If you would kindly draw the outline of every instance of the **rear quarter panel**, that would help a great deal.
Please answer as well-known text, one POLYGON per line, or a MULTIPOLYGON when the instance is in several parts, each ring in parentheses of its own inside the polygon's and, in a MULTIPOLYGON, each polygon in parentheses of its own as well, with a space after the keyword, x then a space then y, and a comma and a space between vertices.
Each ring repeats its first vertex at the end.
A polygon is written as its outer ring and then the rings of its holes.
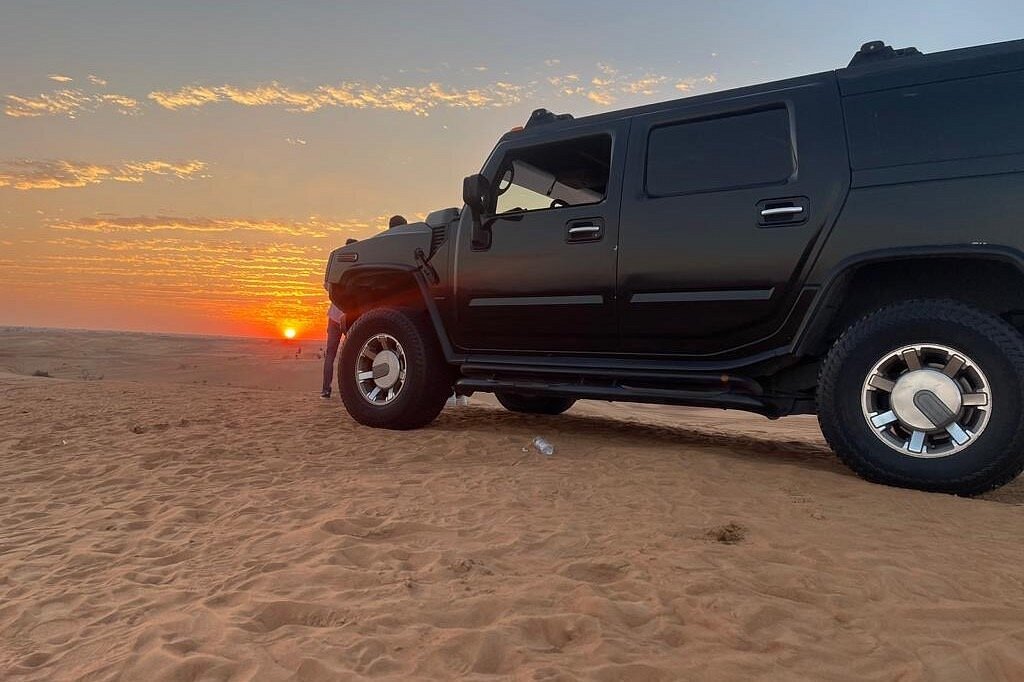
POLYGON ((1014 259, 1021 257, 1024 197, 1024 41, 898 60, 875 67, 848 69, 838 72, 850 151, 851 189, 842 213, 815 262, 809 283, 824 284, 850 261, 896 252, 941 248, 980 253, 1000 252, 1014 259))

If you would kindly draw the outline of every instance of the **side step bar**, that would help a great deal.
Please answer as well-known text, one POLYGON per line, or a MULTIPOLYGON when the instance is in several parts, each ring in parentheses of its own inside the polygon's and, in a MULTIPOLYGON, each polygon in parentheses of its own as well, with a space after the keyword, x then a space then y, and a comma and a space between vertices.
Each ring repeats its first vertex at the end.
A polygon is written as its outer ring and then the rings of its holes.
POLYGON ((702 393, 707 391, 720 392, 725 390, 758 396, 763 394, 763 388, 759 383, 746 377, 721 374, 640 369, 605 368, 564 365, 560 366, 520 365, 476 362, 467 362, 461 366, 460 371, 465 377, 499 377, 516 378, 541 375, 548 377, 550 382, 575 385, 588 380, 595 382, 610 381, 617 383, 655 383, 686 384, 702 393))
POLYGON ((456 388, 466 392, 518 392, 539 395, 548 395, 612 401, 712 407, 727 409, 737 409, 757 413, 773 419, 779 416, 778 408, 757 396, 722 390, 695 390, 672 388, 637 387, 622 383, 613 383, 605 385, 574 383, 549 383, 536 380, 462 377, 456 383, 456 388))

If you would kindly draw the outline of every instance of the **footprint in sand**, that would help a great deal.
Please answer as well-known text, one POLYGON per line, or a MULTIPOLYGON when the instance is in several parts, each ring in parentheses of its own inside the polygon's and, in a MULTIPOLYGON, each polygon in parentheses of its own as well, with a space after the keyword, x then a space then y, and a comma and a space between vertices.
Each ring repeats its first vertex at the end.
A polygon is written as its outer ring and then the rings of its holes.
POLYGON ((330 534, 342 536, 350 536, 364 538, 371 534, 371 532, 382 524, 385 519, 365 516, 354 516, 346 518, 330 520, 325 522, 321 525, 321 529, 330 534))
POLYGON ((731 522, 722 526, 711 529, 706 534, 706 538, 724 544, 737 544, 743 541, 747 536, 748 532, 747 528, 734 522, 731 522))
POLYGON ((246 628, 255 631, 269 632, 290 625, 319 628, 339 627, 346 624, 349 619, 332 609, 315 604, 289 601, 281 601, 268 603, 259 608, 246 628))
POLYGON ((625 573, 626 565, 604 563, 598 562, 579 562, 568 565, 559 572, 563 575, 573 580, 598 584, 604 584, 613 582, 622 578, 625 573))
POLYGON ((34 627, 31 631, 31 636, 34 640, 47 642, 53 644, 59 644, 68 640, 81 628, 81 624, 77 621, 72 619, 57 619, 42 623, 34 627))
POLYGON ((21 666, 25 668, 36 668, 46 663, 50 658, 50 654, 39 652, 35 652, 21 660, 21 666))
POLYGON ((557 614, 557 615, 522 618, 512 623, 533 650, 553 653, 557 653, 572 645, 577 644, 582 640, 591 641, 597 638, 600 628, 598 620, 590 616, 575 614, 557 614))

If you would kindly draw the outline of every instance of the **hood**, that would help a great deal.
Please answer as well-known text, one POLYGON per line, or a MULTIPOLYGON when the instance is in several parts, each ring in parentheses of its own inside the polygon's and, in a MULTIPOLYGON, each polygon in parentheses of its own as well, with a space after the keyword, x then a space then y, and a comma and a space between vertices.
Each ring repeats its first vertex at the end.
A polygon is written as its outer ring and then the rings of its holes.
POLYGON ((411 269, 420 266, 416 255, 418 250, 428 261, 438 245, 443 242, 450 224, 459 217, 458 209, 450 208, 430 213, 424 221, 391 228, 368 238, 332 251, 329 259, 325 280, 329 283, 338 283, 346 271, 352 268, 373 265, 407 268, 411 269))

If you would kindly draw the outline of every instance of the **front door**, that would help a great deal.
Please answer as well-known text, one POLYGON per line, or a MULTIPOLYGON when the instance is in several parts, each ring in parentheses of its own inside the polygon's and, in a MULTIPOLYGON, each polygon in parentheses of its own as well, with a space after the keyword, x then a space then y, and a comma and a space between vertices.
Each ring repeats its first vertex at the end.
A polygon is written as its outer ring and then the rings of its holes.
POLYGON ((850 183, 839 95, 834 74, 823 74, 758 88, 728 99, 707 100, 633 118, 622 207, 618 277, 623 352, 690 357, 751 353, 764 349, 780 331, 797 302, 803 270, 816 243, 834 221, 850 183))
POLYGON ((482 173, 490 180, 494 194, 482 220, 489 226, 490 237, 488 245, 473 247, 469 211, 464 211, 459 231, 455 269, 457 313, 457 346, 471 351, 594 352, 614 350, 618 342, 615 303, 615 280, 619 201, 627 125, 620 123, 569 127, 556 135, 544 130, 543 139, 531 129, 500 142, 482 173))

